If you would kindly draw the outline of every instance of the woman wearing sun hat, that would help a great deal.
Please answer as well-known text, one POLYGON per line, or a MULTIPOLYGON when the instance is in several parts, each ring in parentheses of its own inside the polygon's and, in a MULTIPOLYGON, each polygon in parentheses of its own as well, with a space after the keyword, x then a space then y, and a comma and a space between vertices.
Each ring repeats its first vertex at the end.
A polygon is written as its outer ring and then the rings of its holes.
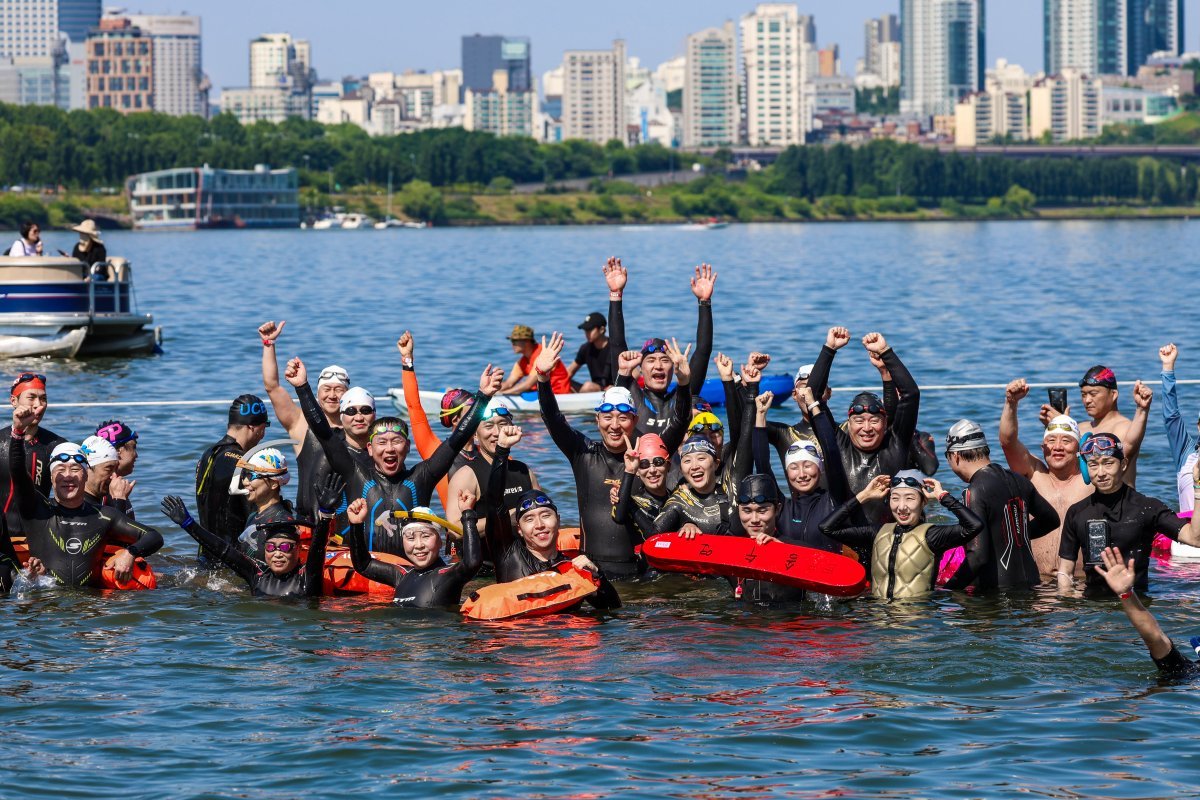
POLYGON ((70 229, 80 234, 80 240, 75 244, 70 257, 83 262, 90 268, 97 264, 108 260, 106 249, 99 235, 98 228, 93 220, 87 219, 70 229))

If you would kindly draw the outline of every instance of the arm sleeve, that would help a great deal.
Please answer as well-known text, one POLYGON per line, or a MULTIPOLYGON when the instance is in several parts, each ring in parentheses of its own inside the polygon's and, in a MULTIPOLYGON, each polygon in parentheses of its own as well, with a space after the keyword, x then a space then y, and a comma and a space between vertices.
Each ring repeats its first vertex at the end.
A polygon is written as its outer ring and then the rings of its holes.
POLYGON ((305 594, 310 597, 319 596, 323 593, 325 552, 330 532, 336 524, 336 517, 331 517, 327 519, 318 519, 313 531, 308 554, 305 564, 305 594))
POLYGON ((713 347, 713 323, 711 302, 699 302, 698 307, 698 317, 696 339, 697 343, 696 350, 690 358, 690 383, 694 395, 699 396, 706 378, 713 347))
POLYGON ((620 354, 628 350, 623 315, 623 300, 610 300, 609 305, 608 328, 609 344, 608 348, 612 374, 614 379, 619 385, 628 386, 619 382, 619 360, 620 354))
POLYGON ((354 570, 370 580, 390 586, 396 586, 406 573, 395 565, 375 559, 368 549, 365 530, 363 523, 355 523, 350 526, 347 538, 354 570))
POLYGON ((505 510, 503 502, 510 450, 497 446, 492 462, 486 487, 480 487, 484 494, 484 500, 489 510, 487 529, 491 551, 496 558, 511 546, 515 539, 511 515, 505 510))
POLYGON ((851 490, 838 443, 837 430, 828 406, 822 401, 819 409, 821 413, 813 417, 812 426, 822 452, 827 488, 835 505, 840 506, 853 498, 854 494, 851 490))
POLYGON ((940 501, 941 505, 955 515, 959 524, 950 526, 944 525, 932 526, 927 533, 926 541, 933 550, 942 552, 968 543, 984 530, 984 524, 980 517, 950 494, 946 494, 940 501))
POLYGON ((478 528, 478 515, 474 509, 465 509, 462 511, 461 524, 463 533, 460 560, 457 566, 457 570, 464 579, 468 580, 478 572, 483 562, 482 548, 478 528))
POLYGON ((908 447, 916 430, 919 411, 920 394, 918 385, 893 349, 890 348, 882 354, 882 358, 892 375, 899 397, 896 408, 894 422, 891 423, 893 435, 908 447))
POLYGON ((620 608, 622 604, 618 593, 614 585, 602 574, 599 577, 599 587, 597 592, 587 598, 587 602, 594 607, 600 610, 606 610, 620 608))
POLYGON ((561 412, 549 381, 538 382, 538 396, 542 419, 552 439, 563 454, 571 461, 586 448, 586 437, 571 427, 561 412))
POLYGON ((833 513, 818 525, 823 534, 835 540, 853 546, 866 546, 873 542, 877 534, 877 529, 869 526, 850 527, 849 523, 861 506, 856 497, 852 498, 835 509, 833 513))
POLYGON ((1169 448, 1174 461, 1176 471, 1181 469, 1187 457, 1191 443, 1186 425, 1183 420, 1179 406, 1176 384, 1175 372, 1164 370, 1161 374, 1161 381, 1163 393, 1162 410, 1164 424, 1167 432, 1169 448))
POLYGON ((893 380, 886 380, 882 382, 882 391, 881 398, 884 406, 889 428, 894 423, 898 402, 898 394, 893 380))
POLYGON ((833 361, 837 352, 828 346, 823 345, 810 374, 807 385, 812 391, 814 399, 822 399, 828 386, 829 378, 833 361))
POLYGON ((1058 554, 1059 558, 1075 562, 1078 558, 1080 547, 1080 539, 1076 530, 1078 515, 1069 510, 1065 518, 1061 533, 1060 544, 1058 554))
MULTIPOLYGON (((725 400, 726 410, 729 425, 727 441, 736 442, 740 436, 743 399, 738 382, 731 380, 722 382, 722 387, 725 400)), ((753 397, 750 401, 753 405, 753 397)))
POLYGON ((755 474, 769 476, 774 483, 775 477, 773 473, 771 448, 768 438, 768 428, 756 426, 753 430, 752 435, 753 470, 755 474))
POLYGON ((425 411, 421 403, 418 379, 413 368, 402 367, 402 382, 405 404, 408 412, 410 428, 413 439, 419 453, 423 459, 429 458, 441 444, 441 441, 433 431, 425 411))
POLYGON ((129 543, 128 549, 138 557, 146 557, 158 551, 163 546, 163 537, 157 530, 134 522, 117 509, 113 507, 101 507, 101 514, 110 521, 109 533, 112 538, 123 543, 129 543))
POLYGON ((1060 518, 1056 509, 1042 496, 1034 489, 1031 493, 1027 509, 1031 517, 1027 529, 1030 540, 1040 538, 1053 532, 1060 525, 1060 518))
POLYGON ((692 406, 692 391, 690 382, 685 385, 679 385, 676 390, 671 416, 661 435, 664 445, 669 453, 673 454, 686 437, 688 424, 690 423, 692 406))
POLYGON ((1154 531, 1174 540, 1178 540, 1180 533, 1189 521, 1180 517, 1164 504, 1157 500, 1151 498, 1151 509, 1154 514, 1154 531))
POLYGON ((433 455, 419 463, 409 476, 418 490, 418 495, 423 497, 430 493, 439 480, 445 477, 453 465, 455 457, 471 440, 481 421, 484 412, 491 398, 482 392, 477 392, 470 414, 460 420, 449 438, 438 446, 433 455))
POLYGON ((750 474, 753 460, 752 443, 752 437, 754 418, 756 407, 752 396, 747 397, 754 391, 753 387, 747 386, 740 389, 744 394, 743 399, 740 424, 740 432, 732 458, 731 473, 732 486, 736 488, 744 477, 750 474))
POLYGON ((666 532, 674 532, 678 530, 683 520, 682 515, 676 503, 672 502, 672 498, 669 498, 663 509, 654 520, 653 531, 656 534, 666 532))
POLYGON ((204 528, 193 520, 182 528, 208 552, 214 555, 223 563, 249 584, 252 588, 259 573, 258 568, 252 559, 241 551, 235 542, 228 541, 204 528))
POLYGON ((636 504, 633 500, 633 488, 637 475, 623 471, 619 488, 618 502, 612 507, 612 519, 620 525, 627 525, 633 522, 633 512, 636 504))
POLYGON ((319 405, 308 383, 296 388, 301 407, 310 429, 319 441, 332 469, 348 482, 354 471, 354 462, 346 448, 333 440, 333 431, 319 405))

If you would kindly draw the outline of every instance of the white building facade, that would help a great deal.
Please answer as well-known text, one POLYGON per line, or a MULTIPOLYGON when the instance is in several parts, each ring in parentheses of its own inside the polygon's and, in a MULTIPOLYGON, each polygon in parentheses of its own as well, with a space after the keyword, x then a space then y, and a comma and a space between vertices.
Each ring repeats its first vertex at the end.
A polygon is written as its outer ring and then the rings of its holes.
POLYGON ((626 50, 624 40, 616 40, 611 50, 602 51, 572 50, 564 53, 563 67, 562 134, 564 139, 580 139, 603 144, 613 139, 625 142, 628 136, 625 97, 625 79, 626 50))
POLYGON ((816 51, 814 46, 815 34, 811 19, 800 15, 795 4, 779 3, 762 3, 740 20, 747 140, 750 145, 785 146, 804 143, 805 138, 802 87, 815 72, 816 51))
POLYGON ((683 93, 683 131, 682 142, 685 147, 706 147, 737 144, 738 138, 739 114, 737 76, 737 44, 733 22, 727 22, 721 27, 708 29, 689 35, 685 43, 685 63, 683 93))
POLYGON ((983 0, 901 0, 901 113, 929 117, 937 115, 954 115, 958 99, 981 88, 984 59, 984 35, 985 24, 983 0))

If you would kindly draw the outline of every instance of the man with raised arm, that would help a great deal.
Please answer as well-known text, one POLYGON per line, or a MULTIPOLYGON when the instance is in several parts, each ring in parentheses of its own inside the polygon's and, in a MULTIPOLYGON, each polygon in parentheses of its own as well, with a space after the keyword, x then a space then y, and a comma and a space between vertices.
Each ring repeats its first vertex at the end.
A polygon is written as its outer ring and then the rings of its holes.
MULTIPOLYGON (((1109 367, 1098 365, 1089 369, 1079 383, 1084 410, 1090 419, 1079 422, 1080 436, 1102 432, 1113 433, 1123 442, 1127 463, 1123 477, 1124 482, 1131 487, 1136 486, 1136 470, 1137 460, 1148 420, 1148 405, 1144 409, 1138 404, 1132 419, 1125 417, 1118 409, 1119 390, 1115 374, 1109 367)), ((1041 415, 1043 423, 1047 423, 1050 417, 1058 413, 1048 405, 1043 405, 1041 415)), ((1134 386, 1135 402, 1143 386, 1139 380, 1134 386)), ((1063 413, 1069 413, 1069 408, 1063 413)))
MULTIPOLYGON (((10 402, 13 408, 27 408, 32 412, 24 429, 24 451, 26 455, 25 471, 42 494, 49 497, 51 489, 49 458, 54 446, 66 440, 41 425, 48 408, 48 400, 45 375, 24 372, 15 377, 10 390, 10 402)), ((10 532, 15 535, 21 531, 20 516, 16 508, 13 493, 13 482, 11 476, 0 480, 0 506, 5 514, 10 532)), ((0 429, 0 463, 8 464, 7 451, 10 428, 0 429)))
POLYGON ((1174 343, 1170 343, 1158 349, 1162 366, 1161 379, 1163 394, 1162 412, 1170 449, 1176 471, 1179 512, 1181 516, 1191 517, 1194 507, 1193 469, 1200 458, 1200 437, 1184 420, 1179 405, 1174 368, 1179 351, 1174 343))
MULTIPOLYGON (((641 382, 621 373, 620 356, 628 350, 623 310, 623 292, 628 280, 628 274, 618 258, 609 258, 603 270, 609 289, 610 350, 617 385, 626 388, 633 397, 639 432, 653 432, 661 435, 673 417, 678 390, 669 388, 672 380, 678 377, 666 348, 666 340, 659 338, 647 339, 640 349, 641 382)), ((713 326, 711 300, 717 275, 709 264, 696 267, 691 283, 692 292, 698 301, 698 314, 696 348, 690 359, 690 390, 688 413, 690 417, 690 397, 698 397, 707 375, 708 362, 712 352, 713 326)))

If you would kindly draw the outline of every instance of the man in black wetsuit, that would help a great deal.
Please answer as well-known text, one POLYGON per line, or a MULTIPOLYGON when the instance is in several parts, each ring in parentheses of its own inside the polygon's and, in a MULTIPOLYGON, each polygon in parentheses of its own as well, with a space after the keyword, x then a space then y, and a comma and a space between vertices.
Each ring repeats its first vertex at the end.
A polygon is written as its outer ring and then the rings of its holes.
MULTIPOLYGON (((638 419, 633 399, 627 389, 617 386, 607 389, 596 409, 596 423, 601 439, 595 441, 572 427, 561 413, 549 383, 549 372, 563 345, 562 334, 555 332, 548 343, 544 340, 535 369, 542 418, 554 442, 569 461, 576 482, 583 552, 612 578, 624 578, 636 576, 642 568, 633 548, 642 539, 631 525, 618 524, 612 517, 613 492, 619 488, 624 470, 624 452, 633 440, 638 419)), ((683 376, 672 410, 673 419, 661 434, 668 451, 673 451, 682 441, 691 410, 686 353, 668 344, 667 354, 679 374, 683 376)))
MULTIPOLYGON (((1152 614, 1141 602, 1134 588, 1137 577, 1137 569, 1134 559, 1124 560, 1119 549, 1110 546, 1101 553, 1102 564, 1096 567, 1097 573, 1101 575, 1114 595, 1120 598, 1122 608, 1144 642, 1152 659, 1163 675, 1169 678, 1191 678, 1200 675, 1200 663, 1194 662, 1180 654, 1171 639, 1165 634, 1152 614)), ((1192 637, 1190 644, 1200 653, 1200 637, 1192 637)))
POLYGON ((253 595, 259 597, 294 598, 320 596, 323 586, 323 567, 328 536, 335 523, 333 510, 325 507, 337 504, 342 496, 342 481, 335 475, 326 478, 317 488, 318 519, 313 531, 308 554, 304 563, 300 563, 300 520, 284 519, 264 524, 259 532, 263 540, 261 551, 253 555, 243 552, 237 545, 207 530, 192 518, 180 497, 166 496, 161 503, 162 513, 184 530, 217 559, 232 570, 247 583, 253 595))
MULTIPOLYGON (((609 349, 617 385, 627 388, 633 396, 639 433, 653 432, 661 435, 672 418, 679 390, 668 388, 678 372, 666 350, 666 340, 657 338, 646 340, 641 349, 641 384, 631 376, 621 374, 620 357, 627 349, 622 296, 628 279, 627 271, 618 259, 610 258, 603 269, 610 292, 610 340, 609 349)), ((712 351, 713 326, 711 300, 717 275, 708 264, 696 267, 691 283, 692 291, 698 301, 698 315, 696 348, 689 365, 691 396, 698 397, 707 375, 708 364, 712 351)), ((691 412, 689 396, 687 415, 691 412)))
MULTIPOLYGON (((11 387, 10 402, 13 407, 29 409, 32 413, 25 430, 24 449, 26 455, 25 472, 43 496, 49 496, 51 489, 49 458, 54 446, 66 440, 40 425, 48 407, 45 376, 26 372, 17 376, 11 387)), ((0 506, 5 514, 10 533, 15 536, 22 531, 20 514, 16 508, 13 492, 12 476, 0 481, 0 506)), ((7 448, 11 437, 11 427, 0 431, 0 448, 7 448)), ((0 451, 0 463, 8 464, 7 451, 0 451)))
POLYGON ((962 500, 985 524, 983 531, 966 545, 966 559, 946 584, 947 589, 982 591, 1017 589, 1031 589, 1041 583, 1040 572, 1029 542, 1051 533, 1061 524, 1057 512, 1037 491, 1028 479, 992 462, 985 433, 978 424, 964 419, 952 426, 947 436, 946 460, 956 475, 968 484, 962 500))
POLYGON ((35 412, 28 407, 16 406, 13 413, 7 465, 13 485, 14 504, 21 518, 29 549, 31 566, 51 576, 61 585, 72 587, 99 584, 105 563, 104 547, 111 542, 125 546, 114 558, 112 565, 118 581, 129 580, 137 557, 148 557, 164 544, 161 535, 153 529, 131 521, 115 508, 95 506, 84 501, 84 491, 87 475, 87 458, 78 445, 63 442, 56 446, 49 459, 54 499, 46 499, 25 471, 24 435, 26 427, 34 420, 35 412))
POLYGON ((401 529, 404 557, 412 563, 412 568, 401 567, 373 558, 367 544, 363 525, 368 511, 366 499, 356 498, 346 512, 351 525, 348 541, 354 569, 370 580, 394 587, 393 603, 398 606, 412 608, 435 608, 456 607, 460 604, 462 590, 477 574, 483 561, 481 543, 476 523, 478 518, 474 509, 475 497, 464 492, 459 499, 460 517, 463 534, 460 546, 460 560, 449 565, 440 555, 444 538, 444 530, 430 522, 415 520, 406 523, 401 529))
MULTIPOLYGON (((196 466, 195 475, 196 498, 200 526, 226 541, 235 542, 242 531, 251 509, 244 496, 229 494, 230 483, 239 460, 244 454, 262 441, 269 423, 265 403, 255 395, 244 394, 235 399, 229 409, 226 435, 203 453, 196 466)), ((217 566, 211 555, 202 545, 199 552, 200 565, 206 567, 217 566)))
MULTIPOLYGON (((455 462, 460 465, 453 471, 449 482, 446 509, 446 520, 457 525, 459 521, 459 500, 464 493, 475 499, 471 506, 476 512, 477 524, 481 534, 486 534, 486 520, 498 510, 488 507, 484 493, 501 429, 514 423, 511 412, 497 400, 492 400, 484 411, 482 420, 475 434, 475 445, 470 454, 464 452, 455 462)), ((505 510, 511 510, 516 497, 528 489, 538 487, 536 478, 526 463, 511 458, 508 467, 508 485, 505 491, 505 510)))
POLYGON ((568 375, 572 378, 578 392, 595 392, 602 391, 614 382, 613 361, 610 355, 609 340, 606 334, 606 321, 603 315, 598 312, 593 312, 577 327, 585 333, 586 340, 577 353, 573 362, 566 367, 568 375), (574 376, 583 365, 588 367, 589 381, 575 381, 574 376))
POLYGON ((432 456, 411 468, 406 468, 404 462, 410 448, 409 428, 401 419, 393 417, 376 418, 368 439, 369 466, 352 457, 346 448, 336 441, 308 383, 305 367, 299 358, 293 358, 287 365, 284 378, 295 387, 310 429, 320 442, 333 469, 345 481, 347 498, 364 498, 368 501, 367 542, 368 550, 403 555, 402 543, 391 512, 429 505, 435 486, 449 471, 457 454, 471 439, 493 394, 499 390, 504 371, 487 366, 481 375, 479 392, 469 414, 465 415, 449 438, 439 446, 432 456))
MULTIPOLYGON (((874 477, 883 474, 892 475, 909 467, 911 460, 910 449, 918 418, 920 394, 917 384, 894 350, 890 348, 881 333, 873 332, 863 337, 862 343, 869 353, 876 354, 891 373, 898 396, 895 413, 889 418, 884 401, 871 392, 860 393, 852 400, 848 412, 848 431, 837 428, 838 451, 842 459, 851 491, 859 493, 869 485, 874 477)), ((827 344, 822 349, 809 378, 808 387, 816 398, 822 397, 827 387, 830 370, 836 350, 827 344)), ((891 518, 884 498, 873 495, 856 513, 864 513, 867 523, 879 525, 891 518)), ((826 460, 832 455, 824 453, 826 460)))

